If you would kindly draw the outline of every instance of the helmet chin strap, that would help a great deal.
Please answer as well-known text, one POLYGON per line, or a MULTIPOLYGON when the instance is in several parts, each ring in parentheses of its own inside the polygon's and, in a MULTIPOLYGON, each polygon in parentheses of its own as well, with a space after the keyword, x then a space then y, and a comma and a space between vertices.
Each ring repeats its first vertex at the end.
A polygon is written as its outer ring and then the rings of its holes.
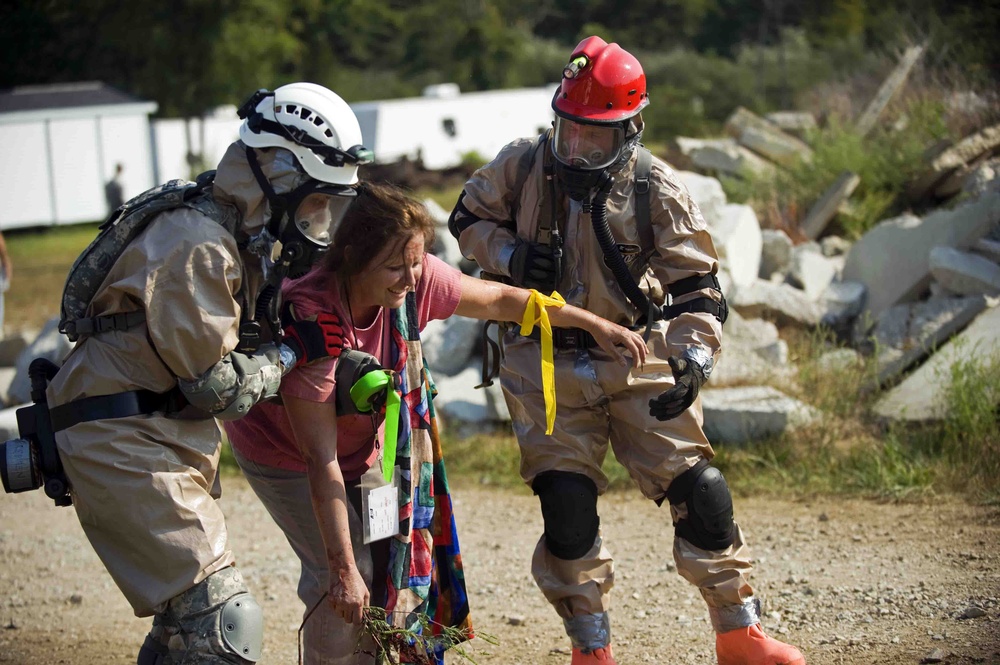
POLYGON ((286 198, 277 194, 264 174, 258 161, 255 149, 247 146, 246 151, 248 163, 255 178, 269 204, 271 211, 271 217, 264 226, 274 238, 280 237, 281 220, 285 215, 287 208, 286 198))

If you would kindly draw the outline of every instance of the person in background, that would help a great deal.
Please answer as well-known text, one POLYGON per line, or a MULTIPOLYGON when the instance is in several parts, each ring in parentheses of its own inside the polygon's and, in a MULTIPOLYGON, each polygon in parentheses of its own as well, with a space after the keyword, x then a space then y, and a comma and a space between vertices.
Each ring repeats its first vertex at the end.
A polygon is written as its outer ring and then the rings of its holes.
MULTIPOLYGON (((364 160, 359 123, 347 103, 330 90, 311 83, 294 83, 254 94, 241 109, 240 139, 229 145, 215 172, 205 173, 176 206, 156 213, 110 265, 99 251, 93 263, 88 254, 73 268, 81 281, 98 285, 83 318, 62 321, 61 329, 79 340, 47 387, 47 405, 58 451, 69 485, 69 494, 87 538, 137 616, 153 616, 152 627, 139 651, 137 665, 226 664, 246 665, 261 659, 263 614, 236 565, 219 499, 218 470, 222 436, 217 422, 240 418, 257 403, 276 396, 281 377, 300 365, 339 353, 339 324, 330 315, 287 324, 273 336, 265 313, 282 276, 304 274, 329 247, 331 233, 354 198, 358 164, 364 160)), ((139 202, 126 216, 140 212, 139 202)))
POLYGON ((124 202, 123 189, 121 178, 124 167, 122 163, 117 163, 115 167, 115 172, 113 176, 105 185, 105 196, 109 215, 119 208, 124 202))
MULTIPOLYGON (((362 613, 371 604, 403 615, 394 619, 410 626, 412 613, 439 609, 430 618, 442 625, 465 625, 468 615, 457 540, 440 454, 418 333, 429 321, 454 315, 516 322, 548 317, 552 324, 587 329, 608 362, 639 367, 646 354, 640 335, 585 311, 519 288, 470 278, 425 251, 433 242, 434 223, 426 209, 393 186, 361 183, 355 201, 334 237, 332 249, 322 265, 305 277, 285 285, 284 299, 299 317, 332 311, 345 325, 343 354, 292 371, 281 383, 282 404, 263 404, 242 420, 225 423, 238 464, 302 562, 298 593, 305 606, 303 633, 305 662, 311 665, 374 663, 372 639, 361 632, 362 613), (395 537, 367 544, 362 495, 392 476, 393 449, 397 449, 402 482, 400 515, 413 519, 395 537), (403 402, 397 438, 388 433, 397 420, 360 412, 350 394, 357 380, 384 367, 396 373, 403 402)), ((540 365, 535 366, 532 380, 542 384, 540 365)))
POLYGON ((571 327, 555 331, 558 414, 552 434, 543 430, 544 394, 530 373, 543 352, 537 340, 507 332, 503 340, 502 385, 521 453, 521 475, 539 497, 544 526, 531 563, 536 584, 562 619, 572 646, 572 665, 614 664, 610 614, 615 565, 601 534, 597 504, 608 483, 601 467, 609 445, 646 498, 669 507, 677 572, 701 590, 715 631, 719 665, 805 664, 799 650, 766 636, 760 627, 761 607, 748 580, 752 560, 741 529, 734 520, 731 494, 721 473, 709 463, 715 454, 702 429, 703 415, 698 395, 719 357, 726 308, 717 275, 717 254, 702 215, 675 173, 641 146, 642 112, 649 102, 642 66, 629 52, 596 36, 583 40, 573 51, 551 105, 556 116, 552 130, 538 140, 515 140, 468 180, 448 223, 465 254, 498 279, 546 292, 557 289, 569 302, 622 325, 644 329, 650 354, 641 369, 621 367, 582 331, 571 327))

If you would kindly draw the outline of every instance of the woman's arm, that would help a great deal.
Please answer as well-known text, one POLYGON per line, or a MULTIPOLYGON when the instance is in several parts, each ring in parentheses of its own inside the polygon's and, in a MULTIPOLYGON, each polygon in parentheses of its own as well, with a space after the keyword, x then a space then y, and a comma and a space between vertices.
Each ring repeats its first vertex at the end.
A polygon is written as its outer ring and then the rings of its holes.
POLYGON ((285 395, 283 401, 296 441, 305 460, 313 507, 318 521, 326 551, 330 576, 328 598, 336 613, 350 623, 361 623, 363 609, 369 605, 370 594, 366 584, 356 566, 349 527, 346 488, 336 454, 336 412, 331 404, 311 402, 285 395))
MULTIPOLYGON (((455 313, 463 316, 485 320, 521 322, 531 294, 528 290, 475 278, 462 274, 461 279, 461 298, 455 313)), ((641 335, 622 326, 608 321, 586 310, 570 305, 546 308, 552 326, 581 328, 591 333, 601 348, 622 364, 627 364, 626 358, 617 347, 624 346, 631 356, 633 365, 639 367, 645 361, 646 347, 641 335)))

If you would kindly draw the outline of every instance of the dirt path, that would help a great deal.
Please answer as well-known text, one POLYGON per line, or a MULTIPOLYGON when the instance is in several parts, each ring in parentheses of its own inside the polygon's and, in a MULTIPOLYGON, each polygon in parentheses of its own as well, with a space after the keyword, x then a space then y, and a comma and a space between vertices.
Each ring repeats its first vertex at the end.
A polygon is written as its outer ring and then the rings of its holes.
MULTIPOLYGON (((922 506, 824 499, 802 502, 737 498, 737 514, 756 556, 755 587, 765 603, 765 629, 801 647, 810 664, 1000 663, 1000 509, 972 507, 954 501, 922 506)), ((57 509, 39 492, 14 496, 0 493, 0 664, 130 665, 148 627, 148 619, 136 619, 89 547, 72 510, 57 509)), ((480 664, 564 665, 570 657, 560 621, 542 598, 530 577, 529 561, 541 524, 535 499, 526 493, 458 486, 454 496, 476 629, 499 638, 499 648, 481 642, 471 652, 480 664)), ((673 569, 666 512, 635 496, 619 494, 602 499, 601 509, 605 535, 618 562, 612 614, 614 642, 619 663, 713 664, 714 643, 701 598, 673 569)), ((223 505, 229 516, 233 549, 266 615, 264 663, 296 663, 296 634, 302 611, 293 593, 298 570, 291 551, 241 478, 225 478, 223 505)))

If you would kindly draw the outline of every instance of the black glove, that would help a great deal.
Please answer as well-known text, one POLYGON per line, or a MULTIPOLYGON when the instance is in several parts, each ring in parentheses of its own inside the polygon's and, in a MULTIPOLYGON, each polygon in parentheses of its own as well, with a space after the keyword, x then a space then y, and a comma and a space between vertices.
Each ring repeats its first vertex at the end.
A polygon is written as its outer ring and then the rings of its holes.
POLYGON ((344 339, 344 329, 338 316, 332 314, 322 313, 317 315, 316 321, 308 320, 292 321, 283 327, 284 335, 281 342, 290 347, 297 356, 296 367, 329 357, 335 358, 339 357, 343 349, 344 339))
POLYGON ((674 419, 690 407, 698 395, 700 388, 707 380, 703 368, 696 363, 683 358, 668 357, 676 385, 662 393, 656 398, 649 401, 650 415, 661 421, 674 419))
POLYGON ((517 285, 527 289, 535 289, 547 295, 556 289, 557 267, 557 262, 551 247, 545 244, 523 241, 518 241, 511 258, 509 269, 511 278, 517 285))

